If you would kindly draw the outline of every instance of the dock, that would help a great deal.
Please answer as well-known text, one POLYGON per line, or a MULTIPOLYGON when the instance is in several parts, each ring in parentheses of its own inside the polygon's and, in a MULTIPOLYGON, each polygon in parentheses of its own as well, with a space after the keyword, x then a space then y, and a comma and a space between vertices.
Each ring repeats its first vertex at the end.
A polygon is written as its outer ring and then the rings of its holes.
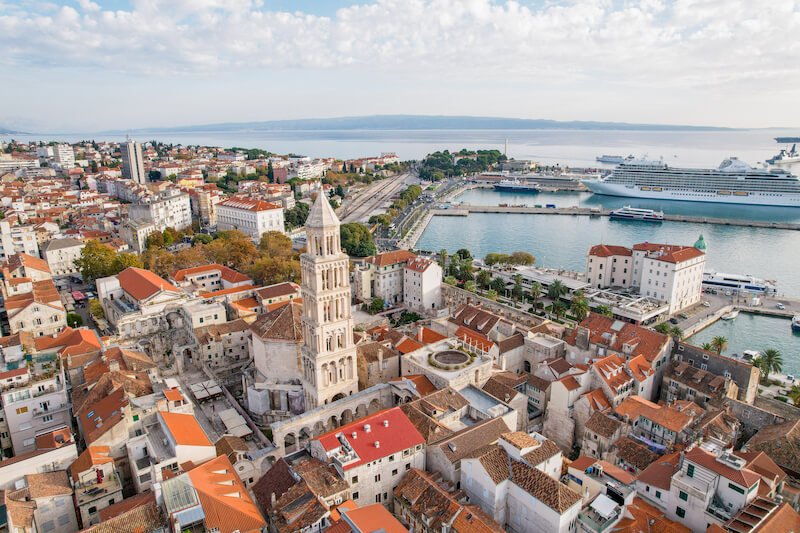
MULTIPOLYGON (((433 209, 433 215, 464 216, 470 213, 534 214, 539 214, 571 216, 609 217, 613 210, 608 209, 577 207, 561 208, 549 207, 513 206, 489 206, 467 205, 462 204, 449 209, 433 209)), ((696 216, 665 214, 663 221, 735 226, 759 228, 768 228, 800 231, 800 223, 762 221, 754 220, 743 220, 696 216)))

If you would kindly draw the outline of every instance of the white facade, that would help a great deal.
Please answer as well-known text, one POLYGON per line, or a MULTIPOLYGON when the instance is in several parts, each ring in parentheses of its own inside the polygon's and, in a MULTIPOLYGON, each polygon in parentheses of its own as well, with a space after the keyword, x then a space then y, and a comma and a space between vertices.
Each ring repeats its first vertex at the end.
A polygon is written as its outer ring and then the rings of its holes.
POLYGON ((283 209, 280 205, 258 200, 235 198, 218 203, 216 207, 217 215, 217 228, 221 231, 236 229, 243 232, 254 240, 259 241, 264 232, 273 231, 285 232, 284 223, 283 209))
POLYGON ((69 144, 60 144, 53 147, 54 148, 53 152, 54 160, 57 166, 62 169, 69 169, 74 168, 75 164, 74 150, 69 144))
POLYGON ((179 230, 190 227, 192 222, 191 204, 189 195, 176 190, 166 190, 153 198, 146 198, 143 203, 129 205, 129 215, 132 220, 150 219, 154 223, 156 230, 161 231, 169 227, 179 230))
POLYGON ((120 143, 120 150, 122 161, 122 174, 124 178, 139 183, 146 183, 146 175, 144 169, 141 144, 128 139, 125 143, 120 143))
POLYGON ((8 221, 2 220, 0 223, 0 261, 7 261, 9 257, 17 253, 24 253, 35 257, 39 257, 39 248, 35 232, 33 226, 12 226, 8 221))
POLYGON ((68 238, 62 239, 54 239, 47 242, 42 248, 43 259, 47 262, 53 276, 63 276, 78 272, 74 261, 79 258, 84 247, 85 243, 76 239, 68 238))
POLYGON ((439 309, 441 305, 442 268, 434 261, 423 258, 416 258, 405 264, 403 275, 403 303, 411 310, 427 312, 439 309))

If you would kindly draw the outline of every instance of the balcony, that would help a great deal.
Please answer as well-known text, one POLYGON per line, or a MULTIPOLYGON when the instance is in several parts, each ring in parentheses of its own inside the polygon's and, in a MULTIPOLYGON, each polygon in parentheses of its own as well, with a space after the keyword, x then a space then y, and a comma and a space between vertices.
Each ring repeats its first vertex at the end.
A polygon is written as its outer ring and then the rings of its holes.
POLYGON ((733 513, 730 508, 726 506, 726 505, 715 496, 712 500, 707 509, 706 508, 706 513, 710 515, 723 522, 729 521, 732 517, 733 513))
POLYGON ((594 510, 592 509, 588 509, 579 514, 579 520, 583 529, 587 531, 598 533, 602 533, 607 530, 619 520, 620 514, 620 510, 618 510, 610 517, 606 519, 594 510))
POLYGON ((101 498, 109 496, 121 490, 122 486, 119 478, 115 472, 104 478, 103 482, 86 484, 75 488, 75 492, 78 505, 81 506, 89 503, 101 498))
POLYGON ((710 488, 708 484, 695 478, 684 475, 677 475, 672 478, 672 482, 678 489, 682 490, 692 497, 701 501, 706 502, 709 496, 710 488))

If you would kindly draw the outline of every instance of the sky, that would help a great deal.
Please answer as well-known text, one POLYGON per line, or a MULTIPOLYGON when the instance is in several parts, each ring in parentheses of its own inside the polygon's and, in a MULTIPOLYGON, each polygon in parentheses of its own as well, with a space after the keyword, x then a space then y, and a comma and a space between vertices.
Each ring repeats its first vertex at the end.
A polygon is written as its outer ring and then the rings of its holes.
POLYGON ((800 127, 800 0, 530 0, 526 1, 450 0, 157 0, 72 1, 0 0, 0 75, 3 80, 0 126, 39 132, 81 132, 230 122, 388 114, 462 115, 742 127, 800 127))

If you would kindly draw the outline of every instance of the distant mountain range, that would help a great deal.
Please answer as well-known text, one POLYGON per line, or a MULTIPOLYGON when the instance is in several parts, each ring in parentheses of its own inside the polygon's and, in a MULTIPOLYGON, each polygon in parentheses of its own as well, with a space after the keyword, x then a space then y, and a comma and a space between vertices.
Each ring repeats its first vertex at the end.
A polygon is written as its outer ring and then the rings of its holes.
POLYGON ((532 129, 561 130, 594 130, 707 131, 728 130, 732 128, 699 126, 644 124, 616 122, 576 121, 561 121, 537 119, 522 119, 494 117, 406 115, 374 115, 370 116, 313 119, 279 120, 255 122, 223 123, 164 128, 144 128, 124 131, 120 130, 106 133, 198 132, 252 131, 280 131, 303 130, 313 131, 330 130, 528 130, 532 129))

